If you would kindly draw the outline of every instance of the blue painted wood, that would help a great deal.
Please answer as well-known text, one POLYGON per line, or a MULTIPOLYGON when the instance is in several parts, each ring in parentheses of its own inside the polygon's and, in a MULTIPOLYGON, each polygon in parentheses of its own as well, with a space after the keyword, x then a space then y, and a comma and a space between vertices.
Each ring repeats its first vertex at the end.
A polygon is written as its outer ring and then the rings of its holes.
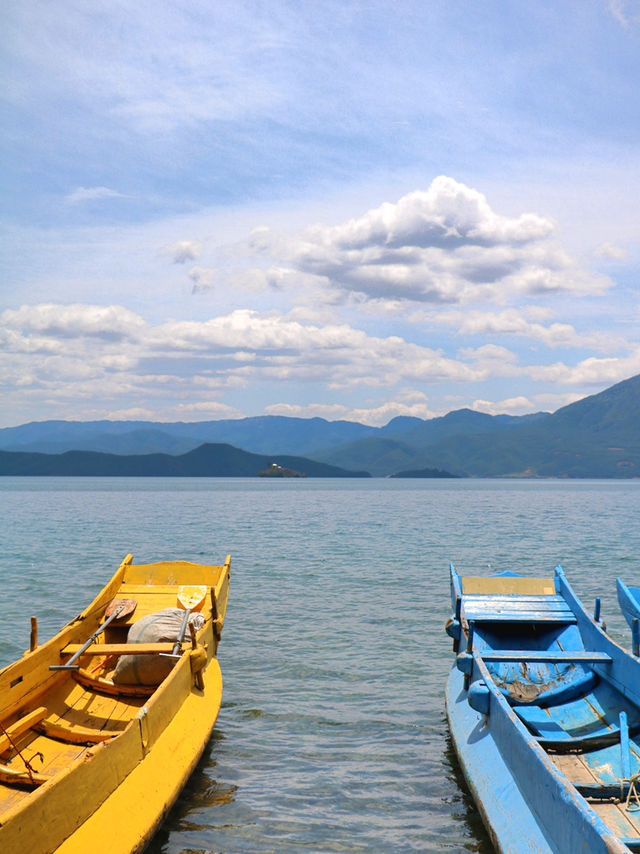
POLYGON ((587 651, 563 651, 549 650, 543 651, 521 650, 496 650, 489 652, 481 653, 483 659, 487 662, 515 661, 538 662, 610 662, 612 657, 605 652, 587 651))
POLYGON ((620 740, 622 779, 629 780, 631 776, 630 766, 631 768, 629 745, 629 730, 627 716, 625 711, 621 711, 619 717, 620 740))
POLYGON ((464 609, 468 620, 476 622, 495 622, 500 620, 518 622, 546 621, 559 622, 575 622, 575 617, 563 599, 558 596, 504 596, 470 595, 464 597, 464 609))
POLYGON ((629 625, 633 629, 633 619, 640 619, 640 588, 626 585, 619 577, 616 582, 618 601, 623 614, 629 625))
MULTIPOLYGON (((446 689, 447 714, 455 748, 471 790, 498 851, 568 854, 579 851, 609 854, 640 850, 640 814, 624 813, 624 802, 631 778, 640 771, 640 675, 640 662, 612 641, 598 620, 588 615, 568 584, 561 567, 554 574, 555 593, 547 596, 464 595, 456 569, 451 567, 452 611, 462 627, 459 649, 446 689), (622 798, 624 819, 608 827, 612 812, 598 814, 598 802, 622 798), (572 752, 570 762, 558 764, 558 754, 572 752), (633 826, 638 836, 621 836, 633 826), (581 768, 575 780, 569 779, 576 767, 581 768)), ((501 589, 494 581, 487 589, 501 589)))

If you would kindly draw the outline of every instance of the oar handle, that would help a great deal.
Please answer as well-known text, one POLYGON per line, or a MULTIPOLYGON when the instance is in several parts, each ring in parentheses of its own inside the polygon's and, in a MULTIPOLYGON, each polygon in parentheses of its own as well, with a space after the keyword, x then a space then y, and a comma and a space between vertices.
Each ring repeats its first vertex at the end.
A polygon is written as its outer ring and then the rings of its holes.
POLYGON ((182 646, 186 632, 190 615, 192 611, 192 608, 188 608, 185 612, 182 625, 177 639, 173 649, 172 656, 178 656, 178 653, 182 646))
POLYGON ((80 668, 75 663, 79 658, 105 629, 110 623, 118 617, 126 606, 123 602, 105 621, 98 629, 70 659, 63 665, 50 665, 49 670, 79 670, 80 668))

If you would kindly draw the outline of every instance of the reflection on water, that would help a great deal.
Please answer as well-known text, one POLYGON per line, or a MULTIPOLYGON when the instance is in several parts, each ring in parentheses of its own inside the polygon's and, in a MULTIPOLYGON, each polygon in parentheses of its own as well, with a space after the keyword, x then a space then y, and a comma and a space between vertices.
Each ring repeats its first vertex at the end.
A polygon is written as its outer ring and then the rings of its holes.
POLYGON ((459 789, 459 795, 448 800, 451 811, 451 817, 455 820, 464 822, 471 838, 465 850, 475 852, 479 854, 494 854, 494 848, 476 807, 457 759, 450 734, 447 732, 445 739, 445 746, 443 761, 449 772, 448 779, 459 789))
MULTIPOLYGON (((162 854, 167 851, 169 837, 173 834, 185 833, 192 836, 212 831, 216 825, 202 822, 204 817, 213 819, 216 815, 216 808, 232 805, 238 787, 215 778, 215 751, 225 737, 219 730, 214 730, 213 736, 204 752, 203 756, 162 826, 145 851, 149 854, 162 854)), ((211 849, 184 848, 182 854, 219 854, 211 849)))

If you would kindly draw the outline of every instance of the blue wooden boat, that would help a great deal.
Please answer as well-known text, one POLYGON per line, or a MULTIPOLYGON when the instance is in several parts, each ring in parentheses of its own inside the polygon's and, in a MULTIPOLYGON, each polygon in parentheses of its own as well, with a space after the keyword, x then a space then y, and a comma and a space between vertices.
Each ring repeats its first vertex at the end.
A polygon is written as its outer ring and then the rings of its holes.
POLYGON ((618 601, 622 612, 630 627, 634 630, 634 620, 640 620, 640 588, 626 585, 619 577, 616 581, 618 601))
POLYGON ((640 661, 613 642, 602 628, 599 599, 593 617, 586 613, 559 566, 551 578, 527 578, 510 573, 494 576, 463 576, 451 565, 452 617, 446 625, 457 656, 446 686, 447 714, 452 738, 464 775, 496 848, 499 852, 549 854, 626 854, 640 850, 640 661))

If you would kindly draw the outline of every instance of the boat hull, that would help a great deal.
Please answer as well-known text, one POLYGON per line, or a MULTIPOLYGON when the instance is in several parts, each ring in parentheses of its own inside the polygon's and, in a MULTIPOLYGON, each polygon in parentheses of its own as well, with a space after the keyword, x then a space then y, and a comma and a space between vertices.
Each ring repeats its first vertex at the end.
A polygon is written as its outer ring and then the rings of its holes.
POLYGON ((445 695, 448 723, 459 764, 496 849, 504 854, 539 852, 543 854, 625 854, 640 850, 640 823, 624 803, 630 779, 640 772, 640 746, 634 736, 640 731, 640 664, 610 640, 596 620, 587 616, 558 568, 555 580, 500 578, 461 578, 452 567, 452 617, 446 630, 454 639, 456 662, 448 679, 445 695))
POLYGON ((0 672, 0 720, 5 728, 4 758, 0 758, 0 850, 5 854, 78 854, 82 852, 124 854, 142 851, 180 793, 209 740, 220 709, 222 694, 222 678, 216 654, 227 606, 231 558, 221 567, 206 567, 181 561, 135 567, 129 555, 114 577, 91 605, 49 642, 25 655, 23 659, 0 672), (127 644, 128 625, 109 627, 79 659, 79 671, 59 670, 59 665, 98 628, 114 598, 135 598, 137 611, 128 624, 175 604, 180 592, 194 582, 203 586, 202 625, 190 644, 184 643, 171 673, 158 686, 122 685, 113 681, 115 662, 122 653, 142 656, 173 652, 173 643, 127 644), (22 757, 42 755, 42 772, 30 780, 22 757))
POLYGON ((55 854, 135 854, 144 850, 180 794, 207 746, 218 715, 220 703, 212 703, 206 695, 222 697, 222 675, 218 663, 215 659, 205 672, 205 696, 191 694, 160 737, 146 759, 137 766, 91 816, 78 829, 74 834, 55 850, 55 854), (113 837, 113 828, 117 826, 117 837, 113 837))
POLYGON ((504 759, 490 728, 485 722, 485 717, 470 707, 464 690, 462 674, 455 669, 450 672, 445 692, 446 712, 453 744, 459 764, 471 794, 481 814, 485 826, 497 851, 503 854, 521 854, 525 851, 540 854, 558 854, 545 837, 543 829, 532 813, 518 786, 517 781, 504 759), (522 822, 516 823, 513 819, 514 814, 522 817, 522 822))

